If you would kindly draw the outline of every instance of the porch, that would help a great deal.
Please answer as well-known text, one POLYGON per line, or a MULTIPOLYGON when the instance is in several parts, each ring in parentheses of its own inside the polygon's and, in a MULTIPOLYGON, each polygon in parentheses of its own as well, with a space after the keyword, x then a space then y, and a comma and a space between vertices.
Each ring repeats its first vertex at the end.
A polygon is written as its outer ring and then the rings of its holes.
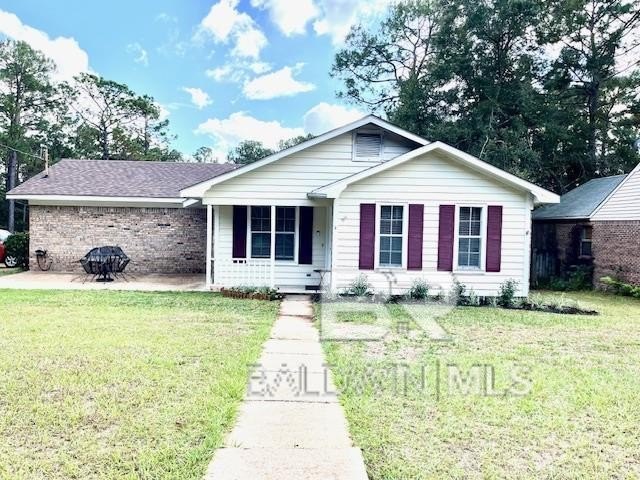
POLYGON ((330 204, 321 202, 274 202, 270 205, 259 204, 229 205, 206 205, 207 212, 206 269, 206 288, 215 289, 244 286, 276 288, 285 293, 299 293, 319 290, 330 283, 331 253, 332 209, 330 204))

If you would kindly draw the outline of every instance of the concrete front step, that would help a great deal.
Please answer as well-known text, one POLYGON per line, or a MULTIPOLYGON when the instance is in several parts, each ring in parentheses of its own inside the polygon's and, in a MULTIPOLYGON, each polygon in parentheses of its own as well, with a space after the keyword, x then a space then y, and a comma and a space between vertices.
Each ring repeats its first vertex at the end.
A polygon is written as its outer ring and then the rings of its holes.
POLYGON ((350 440, 346 423, 341 407, 335 403, 316 404, 299 402, 294 404, 274 401, 275 402, 245 402, 240 409, 238 422, 234 429, 225 442, 225 447, 254 448, 325 448, 329 446, 333 448, 349 448, 353 446, 350 440))
POLYGON ((216 453, 205 478, 209 480, 368 480, 360 449, 352 447, 335 449, 329 448, 316 449, 256 448, 247 449, 237 448, 220 448, 216 453))

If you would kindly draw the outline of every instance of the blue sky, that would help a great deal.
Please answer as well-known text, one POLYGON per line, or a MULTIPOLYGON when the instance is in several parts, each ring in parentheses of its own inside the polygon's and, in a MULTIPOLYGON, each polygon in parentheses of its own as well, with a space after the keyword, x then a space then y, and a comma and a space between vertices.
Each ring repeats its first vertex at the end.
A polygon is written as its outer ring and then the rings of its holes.
POLYGON ((328 74, 335 52, 340 46, 349 27, 356 21, 372 21, 381 16, 390 0, 268 0, 158 1, 114 0, 100 3, 76 0, 3 0, 0 6, 0 36, 26 41, 52 58, 58 67, 57 78, 67 79, 82 71, 90 71, 127 84, 137 92, 150 94, 157 100, 178 138, 173 145, 187 155, 202 145, 211 147, 221 156, 240 140, 251 137, 273 147, 280 139, 303 133, 317 134, 366 114, 337 100, 334 93, 339 86, 328 74))

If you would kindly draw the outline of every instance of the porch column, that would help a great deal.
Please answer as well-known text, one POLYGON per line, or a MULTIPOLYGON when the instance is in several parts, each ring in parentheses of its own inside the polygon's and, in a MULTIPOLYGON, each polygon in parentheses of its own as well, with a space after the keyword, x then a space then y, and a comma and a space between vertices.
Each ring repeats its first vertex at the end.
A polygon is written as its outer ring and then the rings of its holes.
POLYGON ((207 219, 206 242, 206 288, 209 289, 212 284, 212 234, 213 221, 212 223, 213 212, 212 205, 207 205, 207 219))
POLYGON ((276 220, 276 206, 272 204, 271 209, 271 220, 270 251, 270 284, 271 288, 275 288, 275 242, 276 220))
POLYGON ((220 233, 220 207, 220 205, 213 206, 213 254, 212 259, 213 261, 209 263, 212 264, 212 283, 217 286, 220 282, 220 262, 218 262, 218 268, 216 268, 216 261, 221 258, 220 251, 219 243, 220 233))

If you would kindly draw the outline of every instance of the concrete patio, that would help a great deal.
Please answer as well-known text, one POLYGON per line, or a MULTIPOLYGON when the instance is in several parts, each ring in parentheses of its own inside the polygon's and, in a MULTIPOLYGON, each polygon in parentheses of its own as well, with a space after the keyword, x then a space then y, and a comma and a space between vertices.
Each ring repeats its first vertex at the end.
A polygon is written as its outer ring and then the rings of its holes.
POLYGON ((0 276, 0 289, 6 288, 13 289, 48 289, 71 290, 117 290, 140 291, 205 291, 205 274, 134 274, 127 277, 127 281, 118 278, 112 282, 99 283, 91 280, 90 276, 84 284, 85 275, 78 273, 66 273, 26 271, 18 273, 0 276))

